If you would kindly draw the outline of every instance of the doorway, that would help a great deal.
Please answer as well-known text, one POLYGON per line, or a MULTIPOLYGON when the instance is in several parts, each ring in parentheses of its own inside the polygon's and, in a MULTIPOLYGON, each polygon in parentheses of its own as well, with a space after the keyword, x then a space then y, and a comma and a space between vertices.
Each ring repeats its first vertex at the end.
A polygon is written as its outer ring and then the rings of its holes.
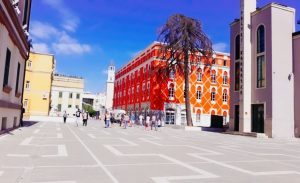
POLYGON ((264 104, 253 104, 252 107, 252 132, 260 133, 264 133, 264 104))
POLYGON ((166 119, 165 123, 168 124, 173 124, 174 126, 175 122, 175 110, 169 109, 170 110, 166 110, 166 119))
POLYGON ((235 105, 234 116, 234 131, 239 131, 239 105, 235 105))

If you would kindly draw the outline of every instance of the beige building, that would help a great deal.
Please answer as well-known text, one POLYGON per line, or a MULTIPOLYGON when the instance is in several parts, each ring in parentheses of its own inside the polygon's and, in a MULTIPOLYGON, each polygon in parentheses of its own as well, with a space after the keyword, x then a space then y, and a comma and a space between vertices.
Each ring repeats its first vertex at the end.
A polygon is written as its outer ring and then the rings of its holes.
POLYGON ((73 115, 78 108, 81 110, 82 108, 82 101, 84 85, 84 79, 80 77, 72 76, 67 76, 59 74, 54 74, 51 90, 51 95, 50 116, 62 116, 63 112, 66 111, 69 115, 73 115))
POLYGON ((31 0, 21 0, 17 1, 5 0, 1 0, 0 4, 0 71, 0 132, 9 129, 19 126, 22 106, 22 93, 25 67, 25 63, 28 58, 29 46, 28 41, 28 33, 31 4, 31 0))
POLYGON ((54 57, 53 55, 38 53, 31 53, 28 62, 27 60, 26 69, 24 86, 23 105, 25 110, 24 117, 25 119, 29 119, 34 116, 48 116, 50 109, 50 101, 51 101, 50 97, 52 81, 54 69, 54 57))

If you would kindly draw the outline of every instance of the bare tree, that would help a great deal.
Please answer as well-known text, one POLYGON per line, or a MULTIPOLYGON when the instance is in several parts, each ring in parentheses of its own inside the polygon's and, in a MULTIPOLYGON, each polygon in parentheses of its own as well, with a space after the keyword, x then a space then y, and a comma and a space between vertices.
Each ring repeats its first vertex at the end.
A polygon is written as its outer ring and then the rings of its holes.
POLYGON ((191 115, 191 109, 189 91, 189 84, 190 74, 194 65, 198 64, 200 61, 205 62, 206 65, 210 63, 209 61, 213 53, 212 44, 211 40, 207 37, 202 28, 202 25, 200 21, 185 16, 180 14, 175 14, 168 19, 166 23, 159 32, 159 41, 163 43, 159 55, 160 59, 166 60, 166 64, 162 70, 168 77, 168 73, 172 70, 175 70, 184 75, 185 85, 185 98, 186 114, 187 126, 193 126, 191 115))

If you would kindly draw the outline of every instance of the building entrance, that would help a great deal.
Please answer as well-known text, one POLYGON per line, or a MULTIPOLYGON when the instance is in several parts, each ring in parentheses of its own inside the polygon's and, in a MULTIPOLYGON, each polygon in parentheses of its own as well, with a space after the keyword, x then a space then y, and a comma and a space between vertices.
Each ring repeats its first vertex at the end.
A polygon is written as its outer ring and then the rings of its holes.
POLYGON ((260 133, 264 133, 264 104, 253 104, 252 107, 252 132, 260 133))
POLYGON ((234 131, 239 131, 239 105, 235 105, 235 109, 234 114, 235 118, 234 116, 234 131))
POLYGON ((173 110, 166 110, 166 119, 165 123, 168 124, 175 124, 175 111, 173 110))

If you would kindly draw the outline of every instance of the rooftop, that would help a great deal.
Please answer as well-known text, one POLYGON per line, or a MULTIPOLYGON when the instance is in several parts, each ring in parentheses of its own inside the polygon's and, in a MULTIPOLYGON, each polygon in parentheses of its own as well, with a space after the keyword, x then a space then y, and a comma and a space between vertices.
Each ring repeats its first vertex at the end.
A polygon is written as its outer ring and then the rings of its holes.
POLYGON ((71 78, 79 79, 83 79, 83 77, 77 76, 67 75, 55 73, 54 76, 62 77, 71 78))
POLYGON ((300 31, 293 33, 293 37, 296 36, 300 35, 300 31))

